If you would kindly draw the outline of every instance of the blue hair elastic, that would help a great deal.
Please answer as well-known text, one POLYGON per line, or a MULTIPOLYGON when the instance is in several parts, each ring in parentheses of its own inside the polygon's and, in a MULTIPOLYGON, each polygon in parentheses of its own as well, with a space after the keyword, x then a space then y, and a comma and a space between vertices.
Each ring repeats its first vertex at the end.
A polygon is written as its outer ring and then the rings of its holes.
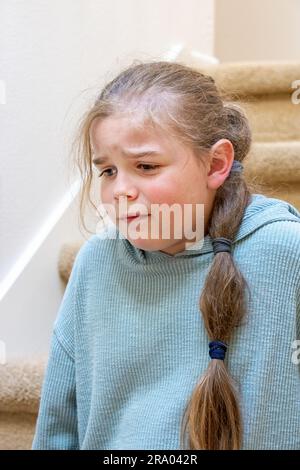
POLYGON ((242 172, 244 168, 242 163, 237 160, 233 160, 233 163, 230 171, 242 172))
POLYGON ((224 360, 226 351, 227 349, 227 345, 224 343, 220 341, 216 340, 217 341, 211 341, 209 344, 209 354, 212 360, 213 359, 217 359, 224 360))
POLYGON ((217 237, 219 238, 212 239, 213 250, 214 254, 215 255, 220 252, 226 252, 231 253, 232 249, 232 241, 223 237, 217 237))

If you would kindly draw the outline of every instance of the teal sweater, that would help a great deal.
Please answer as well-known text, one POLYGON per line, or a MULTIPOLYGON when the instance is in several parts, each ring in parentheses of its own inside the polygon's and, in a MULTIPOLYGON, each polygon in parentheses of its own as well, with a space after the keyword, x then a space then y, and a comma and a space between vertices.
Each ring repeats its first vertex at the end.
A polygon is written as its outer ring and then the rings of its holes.
MULTIPOLYGON (((149 450, 180 449, 180 424, 183 412, 196 383, 209 364, 208 339, 198 305, 199 297, 213 258, 211 239, 208 235, 191 249, 180 252, 174 256, 158 251, 144 251, 135 247, 122 236, 111 239, 97 233, 84 243, 77 255, 53 329, 50 353, 43 385, 39 413, 32 449, 140 449, 149 450)), ((245 212, 243 220, 233 244, 233 256, 246 279, 251 291, 247 315, 242 325, 236 328, 228 348, 225 360, 232 375, 238 383, 243 424, 243 449, 300 449, 300 355, 295 347, 295 340, 300 339, 300 213, 286 202, 255 193, 245 212)))

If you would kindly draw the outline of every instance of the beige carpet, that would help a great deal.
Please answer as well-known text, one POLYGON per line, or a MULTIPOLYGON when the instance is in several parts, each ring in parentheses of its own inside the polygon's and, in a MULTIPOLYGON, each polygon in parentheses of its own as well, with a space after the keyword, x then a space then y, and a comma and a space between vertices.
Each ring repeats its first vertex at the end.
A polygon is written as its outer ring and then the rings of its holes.
POLYGON ((44 357, 39 359, 34 358, 25 360, 16 360, 0 366, 0 450, 30 449, 33 436, 38 409, 42 382, 47 358, 44 357))

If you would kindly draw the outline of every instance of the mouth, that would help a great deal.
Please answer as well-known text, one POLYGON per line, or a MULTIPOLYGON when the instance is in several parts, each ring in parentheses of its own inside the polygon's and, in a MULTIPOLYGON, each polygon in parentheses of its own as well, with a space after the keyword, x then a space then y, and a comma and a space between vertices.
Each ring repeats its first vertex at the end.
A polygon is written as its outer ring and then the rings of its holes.
POLYGON ((132 216, 126 217, 126 219, 128 222, 138 218, 140 216, 138 215, 136 216, 132 216))
POLYGON ((150 215, 148 214, 143 214, 137 213, 134 215, 125 215, 119 218, 119 220, 126 220, 127 222, 131 222, 131 221, 140 217, 147 217, 150 215))

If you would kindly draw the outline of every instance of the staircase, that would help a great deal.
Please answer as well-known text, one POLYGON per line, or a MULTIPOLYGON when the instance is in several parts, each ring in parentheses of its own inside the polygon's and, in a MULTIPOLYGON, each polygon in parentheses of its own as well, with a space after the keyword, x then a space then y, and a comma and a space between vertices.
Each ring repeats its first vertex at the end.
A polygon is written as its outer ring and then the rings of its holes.
MULTIPOLYGON (((292 86, 293 81, 300 80, 300 62, 248 63, 225 63, 200 69, 211 75, 222 92, 230 95, 232 101, 240 103, 246 111, 252 127, 254 144, 244 163, 246 180, 260 186, 260 192, 289 202, 300 210, 300 104, 292 104, 292 93, 296 91, 292 86)), ((46 359, 36 361, 11 363, 0 365, 0 449, 29 449, 33 436, 46 359)), ((62 245, 58 269, 61 277, 67 285, 75 257, 80 247, 78 243, 62 245)))
MULTIPOLYGON (((285 200, 300 209, 300 103, 296 104, 292 97, 296 90, 296 85, 292 86, 293 82, 300 79, 300 62, 281 62, 255 63, 246 62, 242 63, 226 63, 206 68, 204 72, 209 73, 215 80, 217 86, 234 101, 238 102, 245 110, 250 122, 253 134, 253 143, 252 148, 245 160, 245 176, 247 181, 252 181, 261 186, 261 192, 269 196, 285 200)), ((300 82, 298 87, 300 91, 300 82)))

